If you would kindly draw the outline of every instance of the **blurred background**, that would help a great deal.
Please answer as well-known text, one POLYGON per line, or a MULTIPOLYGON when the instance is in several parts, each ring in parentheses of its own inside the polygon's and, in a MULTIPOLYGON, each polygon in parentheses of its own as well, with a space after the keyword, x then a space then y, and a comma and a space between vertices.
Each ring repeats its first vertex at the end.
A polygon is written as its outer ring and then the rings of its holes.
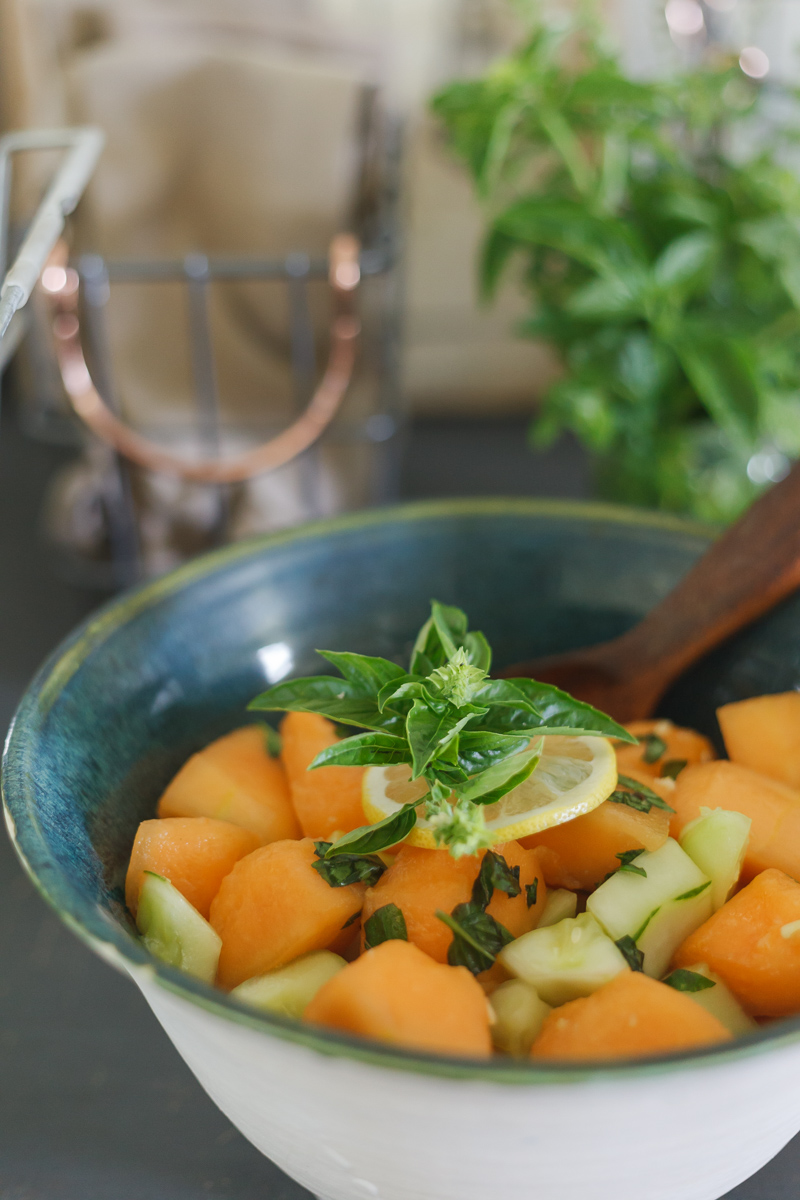
MULTIPOLYGON (((800 190, 797 99, 800 4, 795 0, 527 0, 0 0, 0 133, 90 124, 103 130, 107 144, 62 248, 0 350, 0 714, 4 727, 31 672, 75 623, 120 587, 154 576, 219 543, 376 503, 478 493, 609 499, 725 524, 800 458, 800 190), (330 241, 344 232, 360 240, 360 277, 354 298, 361 324, 357 361, 339 410, 313 446, 276 469, 218 485, 150 468, 89 431, 72 409, 54 339, 52 301, 69 301, 91 377, 109 408, 151 444, 187 463, 235 458, 274 438, 306 410, 323 375, 336 308, 327 273, 330 241)), ((2 842, 0 958, 16 967, 0 974, 0 1198, 6 1200, 300 1197, 212 1108, 129 989, 79 946, 40 905, 2 842)), ((4 258, 9 264, 59 160, 53 152, 14 154, 4 258)), ((735 1195, 741 1199, 797 1197, 800 1153, 792 1149, 735 1195)))

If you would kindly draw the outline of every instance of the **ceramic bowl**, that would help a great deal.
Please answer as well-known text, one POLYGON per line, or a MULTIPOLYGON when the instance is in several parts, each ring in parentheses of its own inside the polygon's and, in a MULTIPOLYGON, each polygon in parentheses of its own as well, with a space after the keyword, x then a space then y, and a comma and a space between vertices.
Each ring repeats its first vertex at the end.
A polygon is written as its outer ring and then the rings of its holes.
MULTIPOLYGON (((604 639, 625 630, 669 590, 707 545, 707 533, 674 520, 601 507, 531 501, 475 500, 370 512, 227 548, 112 603, 70 637, 40 672, 21 703, 8 739, 2 771, 8 828, 26 868, 46 899, 96 952, 133 979, 202 1085, 245 1136, 300 1183, 325 1200, 481 1200, 507 1194, 530 1200, 715 1200, 759 1168, 800 1129, 800 1020, 782 1022, 722 1050, 612 1066, 537 1066, 500 1059, 478 1062, 417 1054, 246 1011, 222 994, 155 962, 142 950, 123 906, 122 883, 137 822, 152 815, 160 790, 188 755, 245 719, 245 705, 270 680, 318 671, 315 646, 404 657, 433 597, 462 606, 495 646, 497 664, 604 639)), ((664 712, 714 733, 714 707, 722 701, 800 685, 800 601, 792 600, 704 662, 665 701, 664 712)))

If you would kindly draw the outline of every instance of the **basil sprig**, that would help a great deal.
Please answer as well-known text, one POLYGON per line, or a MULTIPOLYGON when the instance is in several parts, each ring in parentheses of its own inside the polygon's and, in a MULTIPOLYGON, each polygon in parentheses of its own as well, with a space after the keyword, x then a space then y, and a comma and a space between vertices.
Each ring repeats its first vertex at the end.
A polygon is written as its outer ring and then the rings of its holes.
POLYGON ((373 854, 406 838, 422 808, 439 845, 446 845, 456 858, 492 845, 482 810, 525 781, 537 767, 544 735, 606 736, 633 743, 637 740, 609 717, 552 686, 527 679, 499 680, 488 678, 492 653, 483 633, 469 630, 467 617, 460 609, 435 602, 414 644, 408 671, 384 658, 330 651, 319 652, 340 673, 281 682, 257 697, 249 706, 252 710, 316 712, 337 723, 362 730, 327 748, 313 760, 310 769, 326 766, 410 765, 412 779, 423 779, 429 787, 424 797, 380 822, 349 833, 324 854, 327 862, 341 854, 373 854))

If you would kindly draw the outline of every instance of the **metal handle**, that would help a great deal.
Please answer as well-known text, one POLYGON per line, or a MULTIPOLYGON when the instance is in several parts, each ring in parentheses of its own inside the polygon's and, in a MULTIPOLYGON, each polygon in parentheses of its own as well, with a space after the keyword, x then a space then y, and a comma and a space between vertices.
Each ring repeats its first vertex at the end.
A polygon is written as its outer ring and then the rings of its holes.
POLYGON ((259 446, 231 459, 207 459, 191 462, 170 453, 139 434, 114 415, 94 385, 82 349, 78 311, 79 285, 73 272, 65 273, 60 290, 50 292, 55 311, 54 326, 56 353, 64 386, 76 414, 94 433, 124 457, 146 469, 169 474, 195 482, 217 484, 240 482, 283 465, 309 447, 322 433, 338 411, 353 374, 360 323, 355 312, 355 297, 361 277, 358 240, 353 235, 339 234, 332 240, 329 252, 329 280, 336 310, 331 326, 331 343, 327 368, 305 411, 286 430, 259 446))
MULTIPOLYGON (((63 231, 66 216, 74 210, 93 172, 105 141, 103 131, 90 127, 55 130, 33 130, 11 133, 0 139, 0 208, 6 213, 10 180, 9 164, 12 153, 25 150, 68 149, 69 153, 56 174, 30 226, 14 262, 5 277, 0 292, 0 342, 3 337, 15 312, 26 304, 47 260, 63 231)), ((0 271, 5 263, 5 221, 1 221, 3 228, 0 232, 0 271)))

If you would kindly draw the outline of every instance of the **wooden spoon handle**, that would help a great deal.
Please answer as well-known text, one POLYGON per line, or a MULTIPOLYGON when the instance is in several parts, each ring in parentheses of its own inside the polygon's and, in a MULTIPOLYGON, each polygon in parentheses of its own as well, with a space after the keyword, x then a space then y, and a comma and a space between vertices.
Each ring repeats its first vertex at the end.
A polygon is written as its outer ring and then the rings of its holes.
MULTIPOLYGON (((786 477, 758 499, 738 522, 728 529, 665 599, 627 634, 609 644, 608 666, 619 681, 656 674, 666 687, 686 668, 727 637, 750 623, 800 586, 800 462, 786 477)), ((603 664, 605 646, 589 653, 598 666, 603 664)))

